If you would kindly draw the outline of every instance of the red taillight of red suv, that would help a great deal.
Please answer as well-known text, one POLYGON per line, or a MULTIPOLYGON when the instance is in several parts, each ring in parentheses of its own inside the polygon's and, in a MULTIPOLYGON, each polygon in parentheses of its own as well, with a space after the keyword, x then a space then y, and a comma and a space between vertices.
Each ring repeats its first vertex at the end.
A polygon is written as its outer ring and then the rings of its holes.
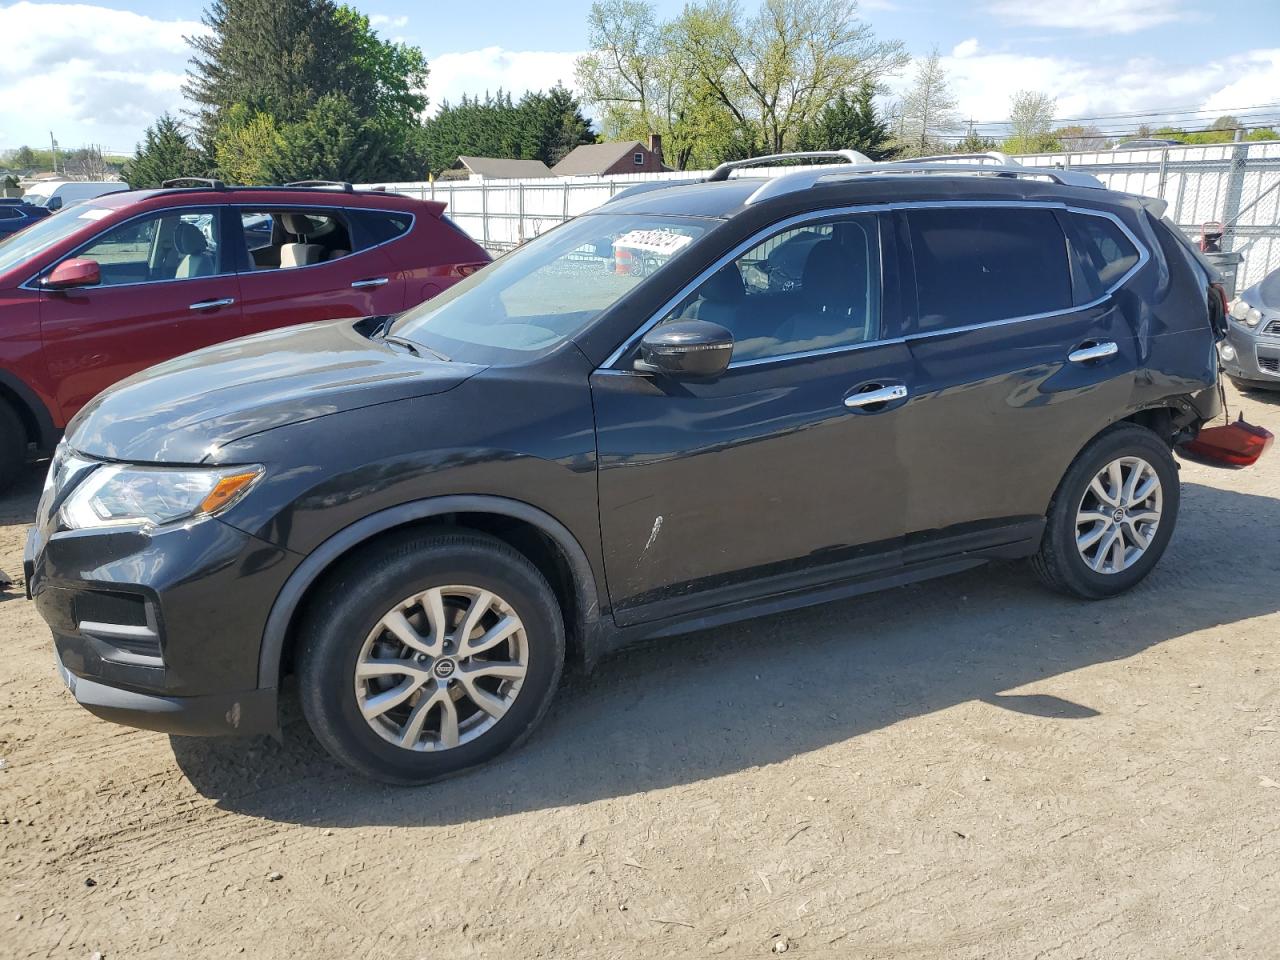
POLYGON ((1275 436, 1267 429, 1245 422, 1242 418, 1228 425, 1202 429, 1195 439, 1185 444, 1182 448, 1205 461, 1236 466, 1251 466, 1257 461, 1273 442, 1275 436))

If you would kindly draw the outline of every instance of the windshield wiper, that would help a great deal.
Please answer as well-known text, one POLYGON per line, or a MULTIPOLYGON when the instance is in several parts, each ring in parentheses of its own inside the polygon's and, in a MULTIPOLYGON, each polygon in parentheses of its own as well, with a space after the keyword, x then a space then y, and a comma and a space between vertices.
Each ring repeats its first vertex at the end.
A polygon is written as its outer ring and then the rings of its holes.
POLYGON ((385 335, 380 338, 385 342, 403 347, 416 356, 421 356, 423 350, 442 362, 451 362, 449 357, 431 348, 408 339, 396 336, 385 335))

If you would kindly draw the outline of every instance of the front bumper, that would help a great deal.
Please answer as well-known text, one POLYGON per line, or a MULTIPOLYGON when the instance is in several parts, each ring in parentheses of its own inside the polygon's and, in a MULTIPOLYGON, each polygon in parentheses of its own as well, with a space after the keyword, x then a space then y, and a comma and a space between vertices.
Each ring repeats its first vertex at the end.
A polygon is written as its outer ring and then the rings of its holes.
MULTIPOLYGON (((1230 321, 1226 343, 1231 347, 1231 356, 1222 356, 1222 347, 1219 348, 1224 370, 1229 377, 1280 389, 1280 337, 1260 334, 1257 330, 1244 329, 1238 322, 1230 321)), ((1269 318, 1263 321, 1258 329, 1265 329, 1275 322, 1269 318)))
POLYGON ((187 526, 153 532, 98 530, 49 532, 42 527, 29 530, 24 557, 28 593, 52 632, 59 671, 78 702, 95 715, 123 724, 177 734, 201 735, 262 733, 277 730, 275 678, 258 677, 259 654, 266 619, 282 584, 296 566, 298 557, 214 519, 187 526))
POLYGON ((257 689, 235 694, 175 697, 139 692, 106 684, 72 672, 62 661, 60 651, 55 644, 55 655, 60 674, 78 704, 99 718, 124 725, 178 735, 203 736, 269 733, 277 729, 277 697, 274 689, 257 689))

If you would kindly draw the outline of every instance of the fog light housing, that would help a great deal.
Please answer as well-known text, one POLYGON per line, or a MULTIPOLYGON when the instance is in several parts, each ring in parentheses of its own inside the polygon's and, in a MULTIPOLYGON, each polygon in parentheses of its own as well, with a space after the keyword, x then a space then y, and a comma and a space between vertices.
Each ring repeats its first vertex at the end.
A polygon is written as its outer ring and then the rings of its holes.
POLYGON ((1221 359, 1227 362, 1233 362, 1237 356, 1235 349, 1232 345, 1225 343, 1219 346, 1219 350, 1221 359))

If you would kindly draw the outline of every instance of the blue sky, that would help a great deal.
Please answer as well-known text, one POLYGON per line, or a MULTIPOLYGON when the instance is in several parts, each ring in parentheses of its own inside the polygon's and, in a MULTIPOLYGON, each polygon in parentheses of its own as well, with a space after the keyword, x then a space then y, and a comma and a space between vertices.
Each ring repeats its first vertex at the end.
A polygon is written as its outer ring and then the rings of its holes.
MULTIPOLYGON (((1012 92, 1031 87, 1056 98, 1061 119, 1195 108, 1210 120, 1216 110, 1262 107, 1248 116, 1255 121, 1280 121, 1280 1, 1244 0, 1229 4, 1192 0, 979 0, 968 4, 941 0, 863 0, 858 9, 881 38, 901 39, 914 57, 938 47, 963 115, 983 122, 1004 119, 1012 92)), ((81 4, 0 0, 0 35, 9 40, 9 53, 0 63, 0 148, 48 142, 50 127, 64 147, 96 142, 112 150, 128 150, 157 112, 183 108, 179 90, 188 52, 181 38, 198 28, 202 4, 185 0, 102 0, 81 4)), ((588 0, 536 5, 525 0, 488 0, 483 4, 410 3, 405 0, 356 0, 384 34, 422 46, 434 68, 428 91, 434 101, 503 86, 517 93, 561 81, 572 86, 574 57, 585 49, 588 0)), ((1097 125, 1117 131, 1141 118, 1103 119, 1097 125)), ((681 0, 658 0, 663 15, 677 14, 681 0)), ((895 83, 906 84, 910 70, 895 83)))

